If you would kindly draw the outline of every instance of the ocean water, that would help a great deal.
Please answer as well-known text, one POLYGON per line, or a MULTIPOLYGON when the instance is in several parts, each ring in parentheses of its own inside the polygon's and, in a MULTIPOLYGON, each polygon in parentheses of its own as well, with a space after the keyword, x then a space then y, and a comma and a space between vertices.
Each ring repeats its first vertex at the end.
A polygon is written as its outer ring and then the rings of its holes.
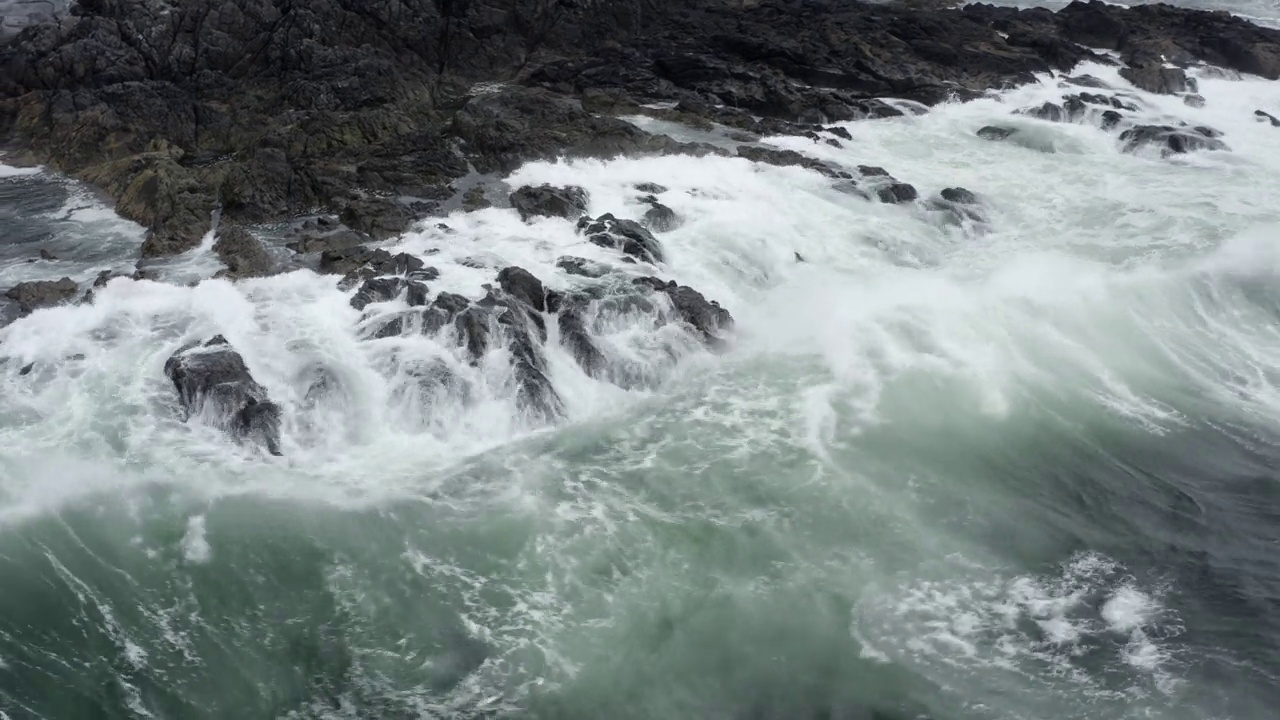
MULTIPOLYGON (((845 124, 852 137, 841 149, 795 137, 768 140, 838 164, 881 165, 928 197, 960 185, 980 196, 982 218, 961 220, 926 206, 869 203, 812 172, 729 159, 676 157, 527 164, 508 183, 575 183, 590 191, 590 213, 641 214, 634 184, 655 181, 684 224, 661 237, 669 258, 656 272, 718 299, 738 320, 730 346, 715 353, 644 314, 605 317, 594 333, 629 379, 618 384, 588 378, 551 337, 547 364, 568 416, 550 427, 520 415, 501 351, 473 368, 441 337, 360 338, 361 319, 333 279, 304 271, 238 283, 206 279, 219 268, 207 244, 157 270, 178 284, 113 279, 90 304, 42 310, 0 331, 0 718, 680 718, 854 720, 1266 719, 1280 702, 1280 145, 1280 129, 1254 120, 1258 107, 1280 115, 1280 84, 1198 74, 1204 109, 1128 89, 1149 117, 1217 127, 1232 150, 1168 158, 1121 154, 1116 136, 1086 124, 1054 124, 1008 113, 1061 96, 1055 80, 925 115, 845 124), (218 333, 227 336, 284 411, 283 457, 273 458, 181 417, 161 366, 180 345, 218 333), (1018 142, 986 143, 974 131, 997 121, 1021 127, 1018 142), (423 366, 445 365, 462 381, 446 387, 421 382, 423 366)), ((87 283, 101 270, 130 267, 142 234, 78 185, 36 171, 7 168, 0 179, 0 284, 65 275, 87 283), (59 259, 29 262, 44 247, 59 259)), ((556 218, 523 224, 509 208, 432 219, 388 246, 424 256, 442 275, 430 288, 479 298, 499 267, 518 264, 561 291, 581 282, 554 267, 566 253, 624 266, 556 218)), ((1112 67, 1081 68, 1126 89, 1112 67)))

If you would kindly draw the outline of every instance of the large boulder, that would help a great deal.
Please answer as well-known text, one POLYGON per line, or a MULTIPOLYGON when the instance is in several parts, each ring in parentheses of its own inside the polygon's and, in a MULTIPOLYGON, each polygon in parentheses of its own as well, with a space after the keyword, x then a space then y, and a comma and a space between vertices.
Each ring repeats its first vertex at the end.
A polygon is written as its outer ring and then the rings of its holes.
POLYGON ((33 281, 20 283, 6 291, 5 296, 15 302, 21 315, 29 314, 37 309, 53 306, 70 302, 76 298, 78 287, 77 283, 67 276, 55 281, 33 281))
POLYGON ((522 220, 527 222, 534 217, 554 217, 576 219, 586 212, 588 196, 585 190, 577 186, 558 187, 545 184, 535 187, 523 186, 510 194, 509 201, 519 214, 522 220))
POLYGON ((189 419, 195 418, 227 432, 238 440, 256 443, 274 455, 280 455, 280 407, 269 400, 266 389, 252 377, 242 357, 223 336, 217 335, 204 343, 188 345, 174 353, 165 364, 164 371, 178 392, 179 401, 189 419))
POLYGON ((1188 79, 1184 70, 1156 65, 1140 65, 1136 67, 1126 67, 1119 71, 1120 76, 1139 88, 1155 94, 1174 94, 1186 92, 1188 88, 1188 79))

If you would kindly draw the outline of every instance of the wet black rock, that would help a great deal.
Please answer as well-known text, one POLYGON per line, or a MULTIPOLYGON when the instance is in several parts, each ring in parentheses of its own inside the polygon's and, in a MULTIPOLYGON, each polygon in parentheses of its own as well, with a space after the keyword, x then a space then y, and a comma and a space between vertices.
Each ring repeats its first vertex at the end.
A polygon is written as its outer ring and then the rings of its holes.
POLYGON ((859 165, 858 168, 859 173, 864 177, 889 177, 888 171, 881 167, 875 166, 859 165))
POLYGON ((824 131, 834 135, 846 141, 852 141, 852 135, 847 129, 839 126, 824 127, 824 131))
POLYGON ((1271 114, 1259 109, 1260 110, 1255 110, 1255 117, 1259 122, 1269 121, 1273 127, 1280 127, 1280 119, 1271 114))
POLYGON ((54 261, 58 260, 57 256, 53 253, 47 249, 41 249, 39 255, 40 259, 46 261, 54 261))
POLYGON ((511 193, 509 199, 512 207, 516 209, 522 220, 527 221, 534 217, 555 217, 576 219, 586 212, 588 201, 588 194, 582 188, 574 186, 558 187, 545 184, 537 187, 524 186, 511 193))
POLYGON ((731 330, 734 322, 730 313, 715 301, 708 301, 702 294, 690 287, 680 285, 673 281, 664 281, 655 277, 635 278, 634 284, 666 295, 680 320, 690 325, 707 341, 714 345, 722 340, 722 331, 731 330))
POLYGON ((1015 128, 992 126, 984 126, 977 131, 978 137, 991 141, 1004 141, 1019 131, 1015 128))
POLYGON ((899 204, 913 201, 918 198, 918 192, 915 187, 909 184, 900 182, 894 182, 877 190, 877 196, 881 202, 891 204, 899 204))
POLYGON ((17 304, 21 315, 27 315, 37 309, 55 306, 69 302, 76 298, 78 287, 77 283, 67 276, 55 281, 33 281, 20 283, 6 291, 5 296, 17 304))
POLYGON ((1183 101, 1187 106, 1195 108, 1203 108, 1206 104, 1206 100, 1203 96, 1196 94, 1188 94, 1183 96, 1183 101))
POLYGON ((949 202, 961 204, 978 204, 978 197, 973 192, 961 187, 955 187, 942 190, 940 194, 943 199, 949 202))
POLYGON ((578 221, 578 231, 586 236, 589 241, 602 247, 617 249, 625 255, 647 262, 662 262, 664 258, 661 244, 651 233, 638 223, 632 220, 620 219, 606 213, 593 220, 585 217, 578 221))
POLYGON ((643 182, 635 185, 634 188, 638 191, 643 193, 655 195, 662 194, 668 191, 667 187, 655 183, 647 182, 643 182))
POLYGON ((1109 110, 1102 113, 1100 125, 1102 129, 1107 130, 1113 129, 1123 121, 1123 116, 1114 110, 1109 110))
POLYGON ((587 375, 593 377, 599 377, 605 372, 607 361, 604 355, 594 342, 584 320, 584 309, 578 306, 572 306, 561 311, 558 318, 558 325, 561 345, 569 351, 587 375))
POLYGON ((202 344, 191 344, 179 350, 165 363, 164 371, 178 392, 180 402, 188 418, 197 417, 241 440, 246 440, 259 444, 273 455, 280 455, 280 408, 269 399, 266 389, 252 377, 242 357, 220 334, 202 344))
POLYGON ((376 277, 364 281, 350 301, 351 307, 361 311, 371 304, 392 301, 404 295, 408 306, 421 306, 426 304, 429 290, 424 283, 399 277, 376 277))
POLYGON ((236 279, 266 276, 270 274, 275 264, 270 255, 260 241, 246 230, 238 227, 219 228, 213 247, 214 252, 227 267, 218 275, 236 279))
POLYGON ((1205 150, 1225 150, 1229 149, 1225 143, 1209 134, 1216 131, 1206 129, 1189 132, 1183 129, 1168 126, 1140 125, 1121 132, 1120 139, 1125 143, 1122 149, 1126 152, 1134 152, 1144 147, 1154 147, 1159 149, 1162 155, 1179 154, 1205 150))
POLYGON ((541 313, 546 311, 547 290, 540 280, 523 268, 512 266, 501 269, 498 275, 499 284, 503 291, 529 308, 541 313))

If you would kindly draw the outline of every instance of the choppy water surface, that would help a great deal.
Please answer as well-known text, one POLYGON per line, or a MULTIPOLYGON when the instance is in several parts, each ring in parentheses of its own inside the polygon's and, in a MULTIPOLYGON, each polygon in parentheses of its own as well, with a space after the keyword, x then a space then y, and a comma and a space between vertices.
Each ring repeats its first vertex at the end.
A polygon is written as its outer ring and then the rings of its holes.
MULTIPOLYGON (((1280 115, 1280 87, 1272 83, 1201 78, 1205 109, 1138 93, 1149 114, 1217 127, 1232 150, 1169 159, 1121 154, 1113 133, 1019 117, 1022 143, 980 141, 974 130, 1061 94, 1052 83, 911 118, 853 123, 843 149, 788 137, 772 141, 837 163, 881 165, 928 196, 961 185, 981 196, 988 222, 957 224, 923 207, 867 203, 812 172, 711 157, 529 164, 510 183, 575 183, 591 191, 590 213, 640 214, 634 183, 657 182, 685 224, 662 237, 669 255, 662 273, 717 299, 737 317, 737 338, 724 354, 673 346, 661 334, 624 324, 607 331, 612 346, 652 372, 629 390, 588 378, 562 350, 548 359, 570 419, 550 429, 525 422, 499 368, 471 368, 469 396, 418 392, 404 358, 456 362, 455 350, 427 337, 357 340, 357 314, 332 279, 304 272, 234 284, 212 279, 191 287, 115 279, 89 305, 43 310, 0 333, 0 718, 913 718, 956 719, 1272 718, 1280 688, 1280 129, 1253 120, 1257 107, 1280 115), (180 418, 162 364, 186 340, 224 333, 285 412, 284 457, 272 459, 180 418), (333 380, 331 393, 309 395, 318 371, 333 380)), ((0 285, 128 266, 142 234, 72 184, 6 169, 0 285), (60 259, 28 263, 44 247, 60 259)), ((522 224, 512 210, 492 209, 431 222, 397 242, 442 271, 431 287, 478 297, 498 266, 519 264, 559 290, 578 282, 553 266, 564 253, 608 260, 561 219, 522 224)), ((217 270, 205 247, 173 267, 199 276, 217 270)), ((1121 85, 1113 68, 1088 70, 1121 85)))

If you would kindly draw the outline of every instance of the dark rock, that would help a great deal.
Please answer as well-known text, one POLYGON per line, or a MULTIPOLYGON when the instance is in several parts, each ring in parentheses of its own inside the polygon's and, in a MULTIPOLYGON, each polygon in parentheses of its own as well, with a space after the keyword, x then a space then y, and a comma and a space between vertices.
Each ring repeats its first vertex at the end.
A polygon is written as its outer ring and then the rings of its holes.
POLYGON ((405 301, 409 306, 414 307, 424 306, 428 303, 429 295, 429 288, 425 283, 412 279, 406 281, 406 288, 405 301))
POLYGON ((837 126, 831 126, 823 128, 824 131, 832 134, 846 141, 852 141, 852 134, 845 128, 837 126))
POLYGON ((220 275, 235 279, 266 276, 270 274, 274 266, 274 262, 260 241, 243 228, 237 227, 219 228, 213 247, 214 252, 227 267, 220 275))
POLYGON ((1168 126, 1139 125, 1122 132, 1119 138, 1125 143, 1123 148, 1124 152, 1134 152, 1143 147, 1151 146, 1159 148, 1162 155, 1180 154, 1204 150, 1225 150, 1230 149, 1222 141, 1198 132, 1189 132, 1168 126))
POLYGON ((324 234, 307 234, 299 240, 288 243, 286 247, 300 254, 322 253, 328 250, 347 250, 371 242, 372 238, 349 229, 342 229, 324 234))
POLYGON ((501 270, 498 275, 498 281, 503 291, 528 307, 538 312, 543 312, 547 310, 546 304, 547 290, 541 281, 523 268, 510 266, 501 270))
POLYGON ((910 184, 899 182, 895 182, 877 190, 877 196, 881 202, 891 204, 899 204, 914 201, 918 196, 917 190, 910 184))
POLYGON ((806 261, 801 255, 798 251, 793 251, 794 253, 794 257, 797 262, 806 262, 806 261))
POLYGON ((406 287, 407 281, 402 278, 394 277, 382 277, 365 280, 350 301, 350 305, 357 310, 362 310, 369 305, 375 303, 388 302, 397 298, 406 287))
POLYGON ((584 216, 578 223, 578 231, 586 236, 589 241, 602 247, 617 249, 626 255, 643 261, 657 263, 663 261, 663 252, 661 244, 651 233, 635 221, 615 218, 612 214, 605 214, 593 220, 584 216))
POLYGON ((825 140, 825 144, 837 148, 844 148, 843 144, 838 140, 829 138, 825 140))
POLYGON ((881 167, 873 166, 859 165, 858 167, 859 173, 865 177, 889 177, 890 175, 887 170, 881 167))
POLYGON ((668 191, 667 187, 654 183, 645 182, 635 185, 634 187, 637 191, 653 195, 662 194, 668 191))
POLYGON ((1004 141, 1019 131, 1015 128, 992 126, 985 126, 977 131, 978 137, 991 141, 1004 141))
POLYGON ((372 197, 348 200, 338 215, 341 222, 353 230, 379 240, 396 236, 406 231, 413 223, 416 215, 427 214, 421 209, 417 212, 393 199, 372 197))
POLYGON ((47 261, 54 261, 58 260, 57 256, 50 251, 46 249, 41 249, 39 254, 41 259, 47 261))
POLYGON ((327 250, 321 254, 319 269, 322 274, 340 274, 350 277, 372 277, 384 275, 406 275, 417 272, 426 272, 418 279, 434 279, 434 268, 428 269, 422 260, 406 253, 400 253, 394 256, 384 249, 378 248, 354 247, 338 250, 327 250))
POLYGON ((961 187, 956 187, 954 188, 947 188, 941 191, 940 195, 945 201, 961 204, 978 204, 978 197, 973 192, 961 187))
POLYGON ((1113 110, 1108 110, 1103 113, 1101 117, 1101 125, 1102 129, 1107 130, 1113 129, 1123 121, 1123 116, 1119 113, 1113 110))
POLYGON ((680 222, 675 212, 670 208, 656 201, 649 204, 652 206, 646 211, 642 219, 642 224, 647 228, 655 232, 667 232, 679 226, 680 222))
POLYGON ((805 156, 795 151, 742 145, 737 148, 737 155, 753 162, 764 163, 779 166, 797 166, 813 170, 829 177, 845 177, 847 174, 820 160, 805 156))
POLYGON ((1187 78, 1185 72, 1179 68, 1168 68, 1155 65, 1138 66, 1120 69, 1120 76, 1139 88, 1157 94, 1174 94, 1187 91, 1187 78))
POLYGON ((1280 119, 1260 109, 1255 111, 1255 117, 1259 122, 1269 121, 1273 127, 1280 127, 1280 119))
POLYGON ((600 278, 610 273, 611 269, 600 263, 582 258, 569 256, 557 258, 556 265, 568 274, 591 278, 600 278))
POLYGON ((27 376, 33 371, 35 363, 31 362, 19 369, 19 376, 27 376))
POLYGON ((536 187, 524 186, 509 195, 511 205, 516 209, 522 220, 527 221, 534 217, 555 217, 575 219, 585 214, 588 201, 587 192, 579 187, 556 187, 546 184, 536 187))
POLYGON ((702 294, 687 286, 681 286, 673 281, 667 283, 655 277, 638 278, 633 281, 636 286, 649 288, 666 296, 680 319, 694 328, 707 342, 718 343, 721 339, 721 331, 733 329, 733 317, 715 301, 708 301, 702 294))
POLYGON ((21 314, 26 315, 37 309, 44 308, 66 303, 74 299, 78 290, 77 284, 67 276, 55 281, 33 281, 20 283, 11 288, 5 293, 6 297, 16 302, 21 314))
POLYGON ((208 424, 226 431, 239 440, 248 440, 261 445, 273 455, 281 455, 279 440, 280 408, 268 398, 267 391, 251 375, 241 355, 220 335, 202 344, 189 345, 179 350, 165 363, 164 371, 178 392, 180 402, 188 417, 198 417, 208 424))
POLYGON ((573 356, 585 373, 592 377, 599 377, 605 372, 607 361, 603 354, 592 340, 585 323, 582 309, 575 307, 564 309, 559 315, 558 323, 560 342, 573 356))

